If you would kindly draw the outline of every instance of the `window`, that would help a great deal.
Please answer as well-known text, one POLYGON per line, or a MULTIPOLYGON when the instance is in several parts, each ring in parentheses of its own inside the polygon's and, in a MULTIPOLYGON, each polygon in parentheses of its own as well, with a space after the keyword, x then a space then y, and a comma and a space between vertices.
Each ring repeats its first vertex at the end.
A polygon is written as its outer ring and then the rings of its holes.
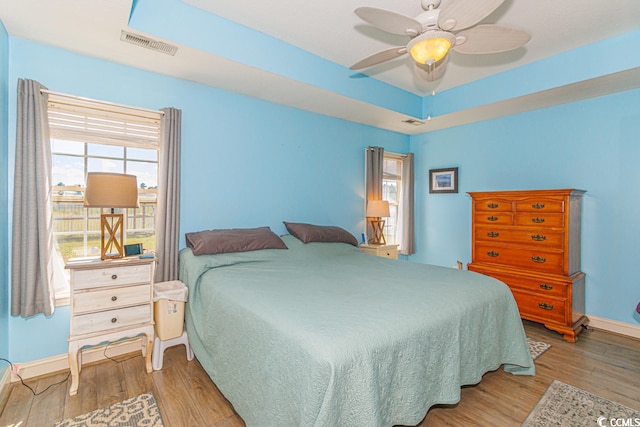
POLYGON ((385 220, 384 234, 387 244, 402 244, 400 232, 400 223, 402 180, 402 170, 403 160, 402 155, 384 152, 383 169, 382 199, 389 202, 390 216, 385 220))
POLYGON ((49 97, 48 110, 52 159, 52 193, 53 235, 57 261, 54 265, 54 281, 56 289, 56 299, 68 292, 68 272, 63 266, 70 258, 100 256, 100 208, 87 209, 83 207, 85 180, 88 172, 108 172, 134 174, 138 177, 140 208, 121 210, 125 217, 125 244, 142 243, 145 250, 155 250, 155 217, 157 197, 158 167, 158 147, 161 112, 144 110, 51 93, 49 97))

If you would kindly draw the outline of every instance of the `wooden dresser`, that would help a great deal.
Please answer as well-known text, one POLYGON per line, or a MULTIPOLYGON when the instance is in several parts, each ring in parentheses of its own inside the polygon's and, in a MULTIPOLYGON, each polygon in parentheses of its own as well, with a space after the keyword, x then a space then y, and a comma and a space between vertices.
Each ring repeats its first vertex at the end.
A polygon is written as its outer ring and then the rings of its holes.
POLYGON ((153 297, 153 280, 155 268, 155 259, 130 258, 106 261, 69 262, 66 267, 71 271, 70 290, 70 325, 68 358, 71 374, 71 385, 68 393, 73 396, 77 393, 80 372, 82 367, 81 352, 82 348, 134 337, 142 334, 142 353, 145 358, 147 374, 152 372, 152 352, 154 336, 153 297))
POLYGON ((585 295, 585 275, 580 270, 580 230, 582 190, 562 189, 556 190, 482 192, 471 192, 472 202, 472 261, 468 266, 469 270, 492 276, 506 283, 511 289, 517 303, 522 318, 544 324, 548 328, 563 334, 565 340, 575 342, 582 326, 588 324, 588 318, 584 315, 585 295))

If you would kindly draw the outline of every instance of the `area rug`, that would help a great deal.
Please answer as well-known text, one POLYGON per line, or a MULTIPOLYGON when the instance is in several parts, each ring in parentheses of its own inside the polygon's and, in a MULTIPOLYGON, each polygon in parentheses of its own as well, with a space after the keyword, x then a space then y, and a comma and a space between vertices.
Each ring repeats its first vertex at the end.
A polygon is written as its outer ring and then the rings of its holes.
POLYGON ((628 426, 637 425, 640 420, 640 412, 617 403, 564 383, 554 380, 535 407, 523 423, 521 427, 570 426, 575 427, 614 426, 628 426))
POLYGON ((531 355, 534 360, 536 359, 551 347, 551 345, 546 343, 533 340, 534 339, 527 338, 527 340, 529 348, 531 355))
POLYGON ((123 401, 115 404, 74 418, 68 419, 54 425, 54 427, 137 427, 141 426, 150 427, 164 427, 156 401, 152 391, 123 401))

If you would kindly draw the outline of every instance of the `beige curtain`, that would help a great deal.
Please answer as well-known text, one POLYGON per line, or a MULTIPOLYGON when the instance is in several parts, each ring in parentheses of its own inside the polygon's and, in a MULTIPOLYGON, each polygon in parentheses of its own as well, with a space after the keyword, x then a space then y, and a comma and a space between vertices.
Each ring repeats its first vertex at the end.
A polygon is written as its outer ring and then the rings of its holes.
POLYGON ((54 251, 52 229, 51 186, 51 158, 47 109, 47 95, 40 92, 47 89, 36 81, 24 79, 18 79, 15 165, 11 271, 12 279, 11 294, 12 298, 11 309, 12 316, 30 317, 40 313, 51 315, 55 308, 55 298, 52 278, 53 274, 52 260, 54 251))
POLYGON ((401 204, 402 208, 401 217, 399 224, 401 228, 400 233, 402 244, 400 250, 400 254, 409 255, 415 253, 415 234, 414 203, 414 153, 407 153, 403 155, 402 166, 402 199, 401 204))
POLYGON ((178 255, 180 208, 180 155, 181 133, 181 110, 173 108, 163 108, 164 113, 161 124, 158 193, 158 200, 156 216, 156 255, 158 259, 158 265, 155 278, 156 282, 178 280, 178 255))

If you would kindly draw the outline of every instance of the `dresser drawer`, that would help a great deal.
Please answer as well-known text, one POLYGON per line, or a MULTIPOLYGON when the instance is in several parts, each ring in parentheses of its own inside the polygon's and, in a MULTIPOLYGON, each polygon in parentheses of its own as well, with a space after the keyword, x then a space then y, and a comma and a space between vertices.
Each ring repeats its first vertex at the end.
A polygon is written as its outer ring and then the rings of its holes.
POLYGON ((505 242, 529 245, 536 247, 554 248, 561 249, 564 243, 564 233, 561 231, 537 230, 533 231, 513 228, 495 228, 483 226, 478 226, 475 230, 475 235, 474 237, 476 241, 505 242))
POLYGON ((152 313, 151 304, 147 303, 142 305, 130 307, 74 316, 71 323, 72 326, 71 331, 71 335, 81 335, 111 330, 132 325, 139 324, 148 323, 152 321, 152 313))
POLYGON ((537 320, 550 321, 558 323, 566 323, 565 300, 539 296, 534 294, 530 294, 511 289, 522 317, 527 318, 532 317, 537 320))
POLYGON ((564 213, 564 201, 562 200, 541 198, 533 198, 527 199, 519 200, 515 202, 516 211, 520 212, 523 211, 527 211, 547 213, 564 213))
POLYGON ((510 212, 476 212, 474 218, 475 223, 478 224, 506 225, 511 225, 513 222, 513 214, 510 212))
POLYGON ((486 199, 478 200, 474 202, 474 207, 476 211, 482 211, 505 212, 512 212, 512 201, 508 199, 494 198, 496 199, 486 199))
POLYGON ((151 279, 151 269, 148 264, 139 265, 123 266, 95 269, 80 269, 74 271, 74 290, 99 287, 108 286, 119 286, 138 283, 150 283, 151 279))
POLYGON ((143 285, 84 291, 74 293, 73 300, 74 305, 73 309, 76 314, 98 311, 123 307, 142 304, 150 301, 151 295, 151 284, 143 285))
POLYGON ((554 228, 560 228, 564 227, 564 214, 528 212, 520 212, 515 215, 515 225, 520 226, 554 228))
POLYGON ((569 297, 568 286, 566 283, 559 282, 542 279, 537 279, 490 272, 487 274, 507 284, 512 290, 528 292, 528 293, 538 295, 542 298, 550 297, 559 298, 565 298, 569 297))
POLYGON ((563 253, 538 250, 534 248, 517 248, 505 246, 493 245, 479 243, 476 245, 475 256, 476 262, 482 262, 500 264, 512 266, 523 267, 528 269, 542 272, 559 273, 563 273, 563 253))

